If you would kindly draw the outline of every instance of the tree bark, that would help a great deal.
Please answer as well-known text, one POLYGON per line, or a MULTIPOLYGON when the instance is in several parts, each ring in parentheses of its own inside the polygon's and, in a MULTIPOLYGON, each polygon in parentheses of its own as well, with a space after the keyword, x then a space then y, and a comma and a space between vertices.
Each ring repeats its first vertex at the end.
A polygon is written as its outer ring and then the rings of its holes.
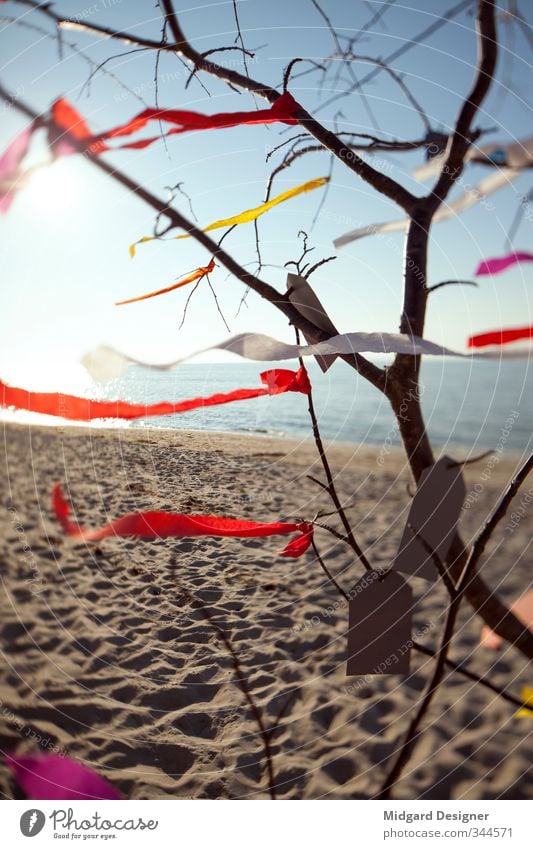
MULTIPOLYGON (((417 485, 423 471, 435 462, 422 411, 419 379, 420 357, 398 355, 388 371, 386 393, 396 417, 401 437, 414 478, 417 485)), ((427 250, 431 214, 423 199, 419 208, 413 212, 406 239, 404 274, 405 285, 403 310, 399 332, 423 336, 427 302, 427 250)), ((533 635, 486 585, 474 568, 465 591, 465 595, 472 607, 493 630, 517 648, 529 659, 533 659, 533 635)), ((468 551, 458 533, 453 540, 446 564, 453 579, 457 581, 466 563, 468 551)))

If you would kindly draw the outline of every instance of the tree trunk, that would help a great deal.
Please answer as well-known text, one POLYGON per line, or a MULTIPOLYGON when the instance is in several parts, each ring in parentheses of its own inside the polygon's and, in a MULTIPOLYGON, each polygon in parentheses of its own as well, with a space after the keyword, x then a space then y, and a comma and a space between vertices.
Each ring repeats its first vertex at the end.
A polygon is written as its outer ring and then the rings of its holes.
MULTIPOLYGON (((393 364, 388 370, 386 392, 397 420, 401 437, 414 478, 417 484, 424 469, 434 464, 434 458, 421 407, 419 378, 420 358, 398 354, 393 364)), ((421 206, 414 211, 409 227, 406 241, 404 275, 405 282, 404 305, 400 329, 402 333, 423 336, 427 296, 426 278, 428 233, 431 219, 421 201, 421 206)), ((475 571, 469 581, 465 594, 472 607, 493 630, 516 647, 529 659, 533 659, 533 635, 505 606, 491 591, 475 571)), ((452 542, 447 564, 453 578, 457 580, 466 562, 468 551, 458 533, 452 542)))

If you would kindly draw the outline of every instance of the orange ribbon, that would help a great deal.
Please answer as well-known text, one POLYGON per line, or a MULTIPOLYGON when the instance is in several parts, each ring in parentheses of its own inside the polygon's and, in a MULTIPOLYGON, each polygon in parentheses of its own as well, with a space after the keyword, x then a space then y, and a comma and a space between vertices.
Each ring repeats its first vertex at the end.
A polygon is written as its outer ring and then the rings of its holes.
POLYGON ((116 302, 115 306, 134 303, 140 301, 155 297, 175 290, 197 280, 199 281, 214 270, 215 266, 214 260, 211 260, 207 267, 200 267, 180 281, 167 287, 142 295, 116 302))

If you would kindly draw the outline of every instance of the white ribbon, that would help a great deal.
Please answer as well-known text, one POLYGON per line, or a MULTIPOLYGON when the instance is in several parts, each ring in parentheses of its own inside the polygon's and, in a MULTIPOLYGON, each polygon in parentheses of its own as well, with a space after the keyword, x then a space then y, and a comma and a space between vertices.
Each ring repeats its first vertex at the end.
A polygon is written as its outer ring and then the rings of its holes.
POLYGON ((127 365, 135 364, 152 369, 163 370, 171 369, 193 356, 212 350, 226 350, 247 359, 261 362, 286 360, 312 356, 350 355, 356 353, 398 353, 412 355, 451 356, 472 359, 512 359, 531 355, 528 349, 517 351, 498 351, 479 354, 463 354, 419 337, 392 333, 372 333, 354 332, 334 336, 326 341, 309 345, 288 344, 262 334, 239 334, 229 339, 166 363, 152 363, 122 353, 108 346, 101 346, 86 354, 81 361, 95 382, 104 382, 118 377, 127 365))
MULTIPOLYGON (((489 176, 480 181, 477 186, 471 187, 451 203, 447 204, 439 209, 433 218, 433 222, 438 222, 456 217, 459 213, 473 206, 491 194, 507 185, 518 177, 521 172, 510 168, 500 168, 496 173, 489 176)), ((400 220, 368 225, 354 230, 342 235, 333 242, 335 248, 339 248, 363 237, 380 233, 398 231, 406 229, 411 219, 405 218, 400 220)))
MULTIPOLYGON (((521 141, 505 145, 505 144, 492 143, 481 147, 471 146, 465 157, 465 162, 471 162, 507 168, 527 168, 533 166, 533 137, 529 137, 521 141)), ((413 176, 420 180, 424 180, 439 173, 446 160, 446 152, 438 156, 432 158, 414 171, 413 176)))

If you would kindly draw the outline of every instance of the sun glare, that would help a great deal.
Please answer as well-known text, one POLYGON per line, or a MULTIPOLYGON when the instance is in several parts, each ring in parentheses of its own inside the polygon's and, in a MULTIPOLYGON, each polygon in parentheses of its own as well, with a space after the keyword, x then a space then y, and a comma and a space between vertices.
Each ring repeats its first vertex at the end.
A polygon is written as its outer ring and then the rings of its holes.
POLYGON ((35 171, 30 180, 27 189, 27 195, 32 205, 42 211, 53 213, 59 213, 69 210, 76 202, 79 192, 78 180, 73 175, 73 170, 70 163, 64 160, 58 160, 50 166, 46 166, 35 171))

